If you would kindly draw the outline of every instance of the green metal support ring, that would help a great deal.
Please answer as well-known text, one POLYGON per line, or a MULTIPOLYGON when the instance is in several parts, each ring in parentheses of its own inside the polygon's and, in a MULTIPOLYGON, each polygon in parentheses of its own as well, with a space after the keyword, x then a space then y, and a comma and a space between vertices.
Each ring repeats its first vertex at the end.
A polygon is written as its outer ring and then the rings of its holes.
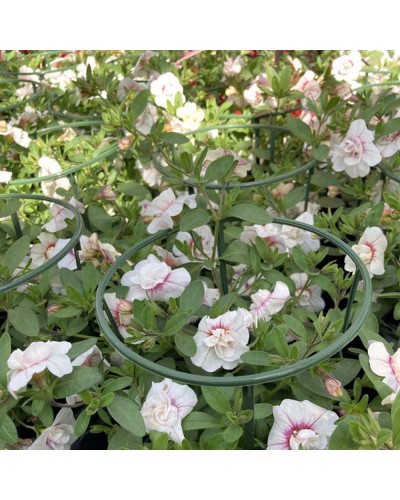
MULTIPOLYGON (((288 366, 265 372, 248 375, 226 377, 222 376, 198 375, 171 369, 150 361, 132 350, 117 337, 105 318, 103 302, 107 287, 115 272, 133 255, 145 247, 157 241, 176 233, 179 229, 161 231, 154 235, 149 237, 118 258, 110 267, 99 284, 96 296, 96 313, 98 324, 109 342, 122 356, 144 369, 158 375, 188 384, 202 386, 235 387, 243 387, 272 382, 292 376, 323 362, 337 353, 347 345, 350 341, 354 339, 370 313, 372 301, 372 284, 367 269, 357 254, 345 243, 337 237, 324 230, 301 222, 278 218, 273 218, 273 223, 287 225, 311 232, 323 238, 337 246, 348 256, 352 259, 356 266, 356 272, 353 277, 353 284, 350 294, 352 299, 360 274, 364 284, 364 295, 361 307, 354 321, 349 328, 345 330, 341 336, 321 351, 305 359, 300 360, 288 366)), ((239 220, 231 218, 227 220, 239 220)))
POLYGON ((44 201, 60 205, 72 212, 75 215, 76 225, 74 233, 67 245, 58 253, 46 262, 37 268, 23 275, 18 277, 7 283, 0 285, 0 293, 4 293, 30 281, 35 277, 51 268, 70 252, 78 243, 83 230, 83 220, 79 211, 73 206, 63 200, 55 199, 46 196, 30 194, 20 194, 15 193, 0 195, 0 200, 21 199, 27 199, 44 201))

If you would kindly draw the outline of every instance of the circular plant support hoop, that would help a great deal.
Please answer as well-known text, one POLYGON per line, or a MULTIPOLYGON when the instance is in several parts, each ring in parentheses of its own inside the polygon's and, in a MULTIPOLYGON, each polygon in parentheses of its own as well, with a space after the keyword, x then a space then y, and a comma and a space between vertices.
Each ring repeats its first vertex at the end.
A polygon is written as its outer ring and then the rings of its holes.
MULTIPOLYGON (((136 353, 120 340, 109 324, 104 313, 104 297, 107 287, 113 276, 120 266, 141 249, 166 237, 175 234, 178 230, 166 230, 149 237, 118 258, 110 267, 99 284, 96 296, 96 312, 97 320, 102 331, 112 346, 123 356, 142 368, 155 374, 188 384, 202 386, 237 387, 247 388, 259 384, 277 381, 284 378, 295 375, 316 365, 323 362, 337 353, 355 338, 366 319, 370 311, 372 300, 372 284, 367 269, 359 257, 348 245, 326 231, 304 223, 275 217, 272 222, 276 224, 287 225, 313 233, 319 236, 340 248, 357 265, 350 291, 348 303, 346 308, 345 329, 341 336, 324 349, 308 358, 297 361, 291 365, 260 373, 227 377, 223 376, 197 375, 168 368, 151 361, 136 353), (364 294, 361 308, 352 324, 348 326, 350 318, 350 312, 358 282, 361 277, 364 283, 364 294)), ((225 221, 239 221, 239 219, 230 218, 225 221)))
MULTIPOLYGON (((268 178, 257 181, 242 182, 238 182, 222 184, 207 184, 204 188, 211 190, 231 190, 237 188, 242 188, 261 187, 280 182, 292 179, 297 176, 307 172, 309 173, 306 185, 306 199, 308 199, 311 177, 315 167, 320 163, 317 159, 312 161, 289 172, 272 176, 268 178)), ((186 133, 186 135, 195 135, 202 132, 206 132, 212 130, 232 130, 239 129, 270 130, 273 132, 283 132, 290 133, 290 130, 286 128, 269 124, 249 123, 251 124, 226 124, 207 127, 186 133)), ((167 169, 161 165, 153 156, 153 164, 157 171, 167 178, 171 176, 167 169)), ((183 179, 182 183, 189 187, 195 187, 192 182, 183 179)), ((253 119, 257 120, 261 117, 253 116, 253 119)))
MULTIPOLYGON (((51 268, 70 252, 78 243, 83 230, 83 220, 80 213, 75 207, 64 201, 41 195, 27 194, 20 194, 14 193, 0 195, 0 200, 13 200, 26 199, 42 201, 53 203, 61 206, 67 209, 73 213, 75 217, 76 223, 75 231, 67 245, 58 253, 46 262, 37 268, 22 275, 17 277, 11 281, 0 285, 0 293, 4 293, 30 281, 35 277, 51 268)), ((13 219, 14 224, 18 222, 15 219, 13 219)))
POLYGON ((101 153, 89 160, 81 164, 62 171, 56 174, 39 177, 23 179, 16 179, 8 184, 14 186, 19 185, 25 185, 54 180, 70 176, 78 172, 88 166, 96 163, 107 158, 113 154, 118 150, 117 144, 113 144, 108 148, 101 153))

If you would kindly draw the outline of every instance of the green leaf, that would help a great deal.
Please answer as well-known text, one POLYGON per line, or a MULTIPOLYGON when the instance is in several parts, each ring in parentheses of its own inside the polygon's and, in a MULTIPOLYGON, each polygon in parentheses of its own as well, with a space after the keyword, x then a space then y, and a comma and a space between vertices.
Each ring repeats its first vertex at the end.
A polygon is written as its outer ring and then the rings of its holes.
POLYGON ((182 329, 187 323, 188 317, 189 319, 189 314, 187 313, 178 313, 180 314, 176 314, 169 319, 168 320, 165 325, 164 334, 166 336, 171 336, 178 332, 182 330, 182 329))
POLYGON ((43 409, 45 404, 45 400, 35 400, 32 402, 31 411, 33 416, 37 416, 41 413, 43 409))
POLYGON ((204 288, 203 281, 197 280, 190 283, 185 289, 180 298, 179 303, 179 309, 181 313, 185 313, 194 314, 201 306, 203 302, 205 293, 204 288))
POLYGON ((194 209, 189 209, 183 216, 180 223, 180 227, 181 231, 189 231, 191 230, 207 224, 211 217, 208 211, 200 208, 194 209))
POLYGON ((142 444, 142 440, 138 437, 129 432, 123 428, 118 428, 116 432, 112 436, 109 440, 108 450, 119 450, 123 449, 132 450, 137 450, 142 444))
POLYGON ((177 348, 182 354, 186 356, 191 357, 195 355, 197 350, 195 341, 194 341, 193 337, 188 334, 181 332, 176 333, 174 338, 175 340, 175 344, 177 348))
POLYGON ((150 431, 149 435, 152 442, 152 449, 155 450, 168 450, 169 436, 166 432, 150 431))
POLYGON ((84 409, 79 415, 76 421, 74 432, 75 432, 76 436, 80 436, 84 434, 88 427, 90 422, 91 416, 87 414, 87 413, 84 409))
POLYGON ((145 111, 147 104, 149 96, 149 90, 143 90, 139 92, 129 106, 129 119, 134 121, 145 111))
POLYGON ((6 388, 7 384, 7 373, 9 370, 7 362, 11 354, 11 340, 10 336, 7 332, 2 334, 0 338, 0 385, 6 388))
POLYGON ((219 388, 215 387, 201 387, 202 393, 208 405, 218 413, 222 414, 226 414, 227 412, 232 411, 231 405, 227 397, 223 394, 219 388))
POLYGON ((381 132, 380 135, 383 136, 389 135, 397 132, 400 131, 400 117, 391 120, 382 126, 381 132))
POLYGON ((107 408, 108 411, 117 423, 136 436, 141 437, 146 434, 145 425, 137 405, 127 398, 120 396, 115 396, 114 400, 107 408))
POLYGON ((80 355, 91 349, 95 344, 96 346, 97 338, 92 338, 94 339, 89 339, 81 341, 74 343, 68 353, 69 359, 73 360, 80 355))
POLYGON ((288 116, 286 125, 289 129, 295 136, 299 138, 304 142, 311 145, 315 142, 314 136, 309 126, 300 119, 292 116, 288 116))
POLYGON ((241 360, 244 362, 251 365, 258 366, 271 366, 271 356, 269 353, 261 351, 250 351, 243 354, 242 353, 241 360))
POLYGON ((7 415, 5 415, 1 418, 0 425, 0 440, 1 440, 8 444, 12 444, 18 442, 18 433, 15 425, 11 418, 7 415))
POLYGON ((354 441, 351 434, 349 426, 351 422, 356 422, 356 418, 350 416, 339 422, 335 430, 331 436, 329 442, 329 450, 354 450, 359 449, 357 445, 354 441))
POLYGON ((256 403, 254 407, 254 418, 255 420, 262 419, 266 418, 272 415, 273 411, 273 405, 268 403, 256 403))
POLYGON ((172 145, 179 144, 183 144, 189 142, 189 138, 182 134, 177 133, 173 132, 168 132, 170 133, 165 133, 161 134, 160 139, 165 143, 172 145))
POLYGON ((227 261, 232 262, 241 263, 250 265, 249 246, 241 241, 237 240, 231 243, 226 249, 222 256, 220 258, 227 261))
POLYGON ((187 431, 203 429, 212 428, 217 428, 221 427, 221 423, 213 416, 207 413, 199 412, 191 412, 183 421, 183 430, 187 431))
POLYGON ((322 161, 329 157, 329 147, 326 145, 321 145, 312 149, 312 157, 317 160, 322 161))
POLYGON ((28 253, 30 248, 30 238, 27 236, 23 236, 12 244, 10 248, 7 250, 3 264, 9 269, 10 273, 14 271, 28 253))
POLYGON ((109 380, 104 384, 102 392, 104 394, 115 392, 119 390, 121 390, 132 385, 132 377, 121 377, 117 379, 113 379, 109 380))
POLYGON ((264 225, 271 222, 272 220, 271 216, 266 212, 266 210, 251 204, 241 204, 233 207, 228 210, 225 214, 226 217, 236 217, 242 220, 255 224, 260 224, 264 225))
POLYGON ((393 444, 396 449, 400 449, 400 394, 397 394, 396 398, 392 406, 392 424, 393 440, 393 444))
POLYGON ((40 414, 38 415, 40 420, 45 427, 50 427, 53 425, 54 417, 53 408, 50 402, 46 401, 40 414))
POLYGON ((88 295, 92 294, 95 291, 100 280, 100 275, 93 263, 89 261, 84 265, 82 272, 82 282, 85 293, 88 295))
POLYGON ((72 373, 71 373, 62 377, 55 386, 54 391, 54 396, 58 399, 67 397, 81 392, 97 384, 101 381, 102 377, 97 368, 82 366, 75 366, 72 373))
POLYGON ((210 163, 203 178, 205 181, 212 182, 217 180, 221 181, 225 179, 233 170, 236 163, 232 155, 227 155, 219 158, 210 163))
POLYGON ((75 317, 80 314, 81 314, 82 310, 78 307, 74 306, 68 306, 68 307, 61 309, 55 313, 49 316, 52 318, 62 319, 75 317))
POLYGON ((150 193, 148 189, 133 181, 129 181, 119 185, 116 189, 117 192, 124 194, 128 196, 135 197, 139 200, 142 200, 146 198, 150 197, 150 193))
POLYGON ((224 438, 228 443, 232 443, 238 440, 242 436, 243 432, 243 431, 242 427, 238 426, 228 426, 230 427, 226 428, 223 434, 224 438))
POLYGON ((8 311, 8 315, 10 322, 15 329, 24 335, 29 336, 34 336, 38 335, 40 331, 40 327, 39 322, 35 313, 28 306, 20 305, 15 308, 8 311))
POLYGON ((18 211, 18 210, 21 206, 21 202, 17 200, 10 200, 12 201, 8 201, 5 203, 0 211, 0 219, 2 218, 11 216, 14 213, 18 211))
POLYGON ((85 300, 83 295, 75 288, 69 285, 65 287, 67 295, 71 302, 78 305, 83 305, 85 300))

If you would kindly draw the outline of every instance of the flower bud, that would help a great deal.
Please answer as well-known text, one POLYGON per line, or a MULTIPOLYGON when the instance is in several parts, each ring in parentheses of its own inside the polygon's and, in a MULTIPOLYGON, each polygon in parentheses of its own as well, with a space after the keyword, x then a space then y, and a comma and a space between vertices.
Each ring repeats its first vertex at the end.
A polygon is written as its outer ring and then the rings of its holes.
POLYGON ((131 146, 133 141, 133 136, 126 136, 120 140, 118 144, 118 148, 123 151, 129 150, 131 146))
POLYGON ((328 186, 328 190, 327 195, 328 197, 333 198, 339 195, 340 193, 341 192, 339 187, 337 186, 328 186))
POLYGON ((115 193, 113 191, 111 186, 107 185, 98 193, 94 196, 94 200, 102 199, 105 200, 115 200, 117 197, 115 193))
POLYGON ((52 304, 47 307, 47 312, 49 315, 54 314, 56 314, 62 307, 62 305, 60 304, 52 304))
POLYGON ((343 394, 342 385, 340 381, 330 375, 320 368, 316 368, 316 372, 320 377, 322 380, 324 384, 325 388, 329 394, 335 397, 341 397, 343 394))

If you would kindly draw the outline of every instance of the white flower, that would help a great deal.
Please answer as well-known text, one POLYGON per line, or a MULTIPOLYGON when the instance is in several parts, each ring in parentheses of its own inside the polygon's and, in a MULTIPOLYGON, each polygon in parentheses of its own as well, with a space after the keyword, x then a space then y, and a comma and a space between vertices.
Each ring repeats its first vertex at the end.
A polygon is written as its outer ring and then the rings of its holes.
POLYGON ((160 262, 155 255, 149 255, 146 259, 137 263, 133 271, 129 271, 122 276, 121 285, 129 287, 129 291, 126 297, 127 300, 144 300, 148 299, 156 301, 163 301, 167 302, 171 297, 174 298, 180 297, 186 286, 190 283, 191 279, 190 275, 187 270, 182 268, 173 270, 164 262, 160 262))
POLYGON ((31 141, 27 132, 17 127, 13 127, 12 130, 12 134, 15 142, 22 147, 27 148, 29 148, 31 141))
POLYGON ((42 232, 37 236, 41 244, 36 244, 31 247, 30 253, 32 260, 31 269, 35 269, 51 259, 54 254, 55 246, 57 242, 57 238, 51 234, 42 232))
MULTIPOLYGON (((70 189, 71 185, 67 177, 61 178, 56 179, 42 182, 41 185, 43 193, 47 196, 56 198, 60 198, 62 197, 55 192, 59 188, 66 190, 70 189)), ((43 156, 39 159, 38 164, 40 168, 39 173, 39 177, 51 175, 61 173, 62 169, 60 165, 57 161, 46 156, 43 156)))
MULTIPOLYGON (((71 249, 66 256, 65 256, 57 263, 58 269, 65 268, 72 270, 77 269, 77 265, 74 251, 75 250, 71 249)), ((70 241, 70 239, 58 239, 54 248, 53 255, 58 254, 70 241)))
MULTIPOLYGON (((285 242, 286 246, 290 249, 296 246, 300 246, 300 247, 304 252, 317 251, 320 247, 320 242, 318 238, 311 232, 301 229, 287 225, 284 225, 281 232, 281 236, 285 242)), ((307 211, 300 215, 294 220, 301 222, 311 225, 313 225, 314 215, 307 211)))
POLYGON ((130 326, 132 317, 132 302, 125 299, 118 299, 115 293, 107 293, 103 295, 108 307, 123 338, 127 338, 130 336, 126 329, 130 326))
POLYGON ((165 379, 159 383, 152 383, 152 386, 141 409, 141 414, 144 420, 147 433, 153 430, 167 433, 172 441, 179 443, 183 442, 184 436, 182 426, 182 421, 192 410, 197 403, 197 397, 194 391, 186 385, 177 384, 169 379, 165 379))
POLYGON ((284 283, 280 281, 277 281, 273 290, 272 291, 261 289, 254 293, 251 297, 252 302, 250 310, 254 318, 254 322, 256 325, 259 319, 263 319, 268 322, 272 316, 281 310, 290 298, 290 292, 288 286, 284 283))
POLYGON ((247 173, 251 168, 251 162, 247 160, 236 155, 232 150, 223 148, 219 148, 217 149, 208 151, 204 162, 202 166, 201 175, 205 175, 205 174, 210 163, 224 156, 230 155, 238 162, 233 171, 232 174, 238 177, 242 178, 246 177, 247 173))
POLYGON ((158 120, 157 109, 155 106, 149 103, 146 108, 144 112, 138 117, 135 123, 135 127, 141 134, 145 135, 149 134, 153 126, 158 120))
POLYGON ((383 382, 393 390, 393 393, 382 401, 382 404, 392 403, 400 389, 400 349, 397 350, 395 354, 390 355, 382 342, 372 341, 369 345, 368 350, 369 362, 371 370, 376 374, 384 377, 383 382))
POLYGON ((107 367, 109 364, 104 358, 101 351, 96 345, 94 346, 77 357, 76 357, 72 363, 73 366, 80 366, 97 367, 102 361, 107 367))
POLYGON ((10 356, 7 363, 10 370, 7 375, 8 379, 8 389, 13 396, 16 397, 15 392, 26 386, 32 378, 34 374, 39 373, 47 369, 55 376, 60 377, 72 372, 72 365, 70 360, 66 353, 72 348, 71 343, 63 341, 62 342, 50 341, 45 342, 40 341, 31 343, 25 351, 18 349, 13 352, 10 356))
MULTIPOLYGON (((71 211, 64 207, 55 203, 50 206, 50 212, 53 218, 47 223, 42 227, 51 233, 59 231, 67 227, 66 219, 72 219, 76 216, 71 211)), ((83 214, 85 210, 84 205, 73 197, 69 201, 68 203, 78 209, 79 212, 83 214)))
POLYGON ((216 301, 220 298, 220 292, 218 288, 209 288, 205 282, 203 281, 204 290, 205 292, 203 300, 203 304, 208 305, 206 306, 212 307, 216 301))
POLYGON ((325 303, 321 296, 322 289, 317 285, 308 285, 307 288, 304 288, 308 280, 307 273, 293 273, 290 277, 294 282, 296 286, 296 296, 299 297, 298 304, 305 309, 316 313, 322 311, 325 307, 325 303))
POLYGON ((245 324, 243 314, 239 311, 228 311, 227 313, 212 319, 208 316, 203 317, 198 326, 198 330, 194 337, 197 349, 196 353, 191 359, 193 364, 202 368, 208 372, 213 372, 222 367, 229 370, 234 368, 239 364, 241 355, 249 350, 248 344, 249 338, 249 331, 245 324))
POLYGON ((321 88, 319 84, 314 77, 318 76, 312 71, 308 70, 304 74, 292 88, 292 90, 298 90, 304 94, 305 98, 303 105, 305 105, 307 99, 316 100, 318 99, 321 93, 321 88))
POLYGON ((154 234, 163 229, 169 229, 173 227, 173 221, 172 217, 178 215, 182 212, 184 203, 190 208, 196 208, 197 204, 195 200, 196 195, 182 195, 177 198, 171 188, 168 188, 150 202, 146 200, 141 203, 141 215, 145 217, 149 216, 154 217, 147 229, 150 234, 154 234))
POLYGON ((114 263, 116 258, 119 254, 114 247, 114 246, 108 243, 102 243, 99 239, 97 233, 94 233, 89 237, 83 234, 80 238, 80 243, 81 249, 80 256, 83 261, 91 260, 96 266, 99 265, 103 267, 108 263, 114 263))
POLYGON ((200 108, 193 102, 186 102, 183 107, 179 107, 176 111, 176 115, 181 120, 183 131, 193 130, 197 130, 205 117, 204 111, 200 108))
MULTIPOLYGON (((231 288, 236 287, 241 280, 243 275, 247 270, 247 266, 243 264, 239 264, 231 267, 234 272, 231 283, 231 288)), ((242 283, 237 293, 240 295, 249 295, 251 292, 251 288, 257 277, 253 275, 247 279, 244 283, 242 283)))
MULTIPOLYGON (((382 230, 378 227, 368 227, 364 232, 357 245, 353 245, 352 248, 359 256, 365 265, 371 278, 375 275, 380 275, 384 274, 384 254, 387 247, 387 240, 382 230)), ((346 256, 344 270, 351 272, 355 272, 356 268, 355 264, 349 256, 346 256)))
POLYGON ((280 226, 276 224, 270 224, 262 225, 256 224, 252 226, 244 226, 242 234, 240 236, 240 240, 246 244, 251 245, 249 244, 255 243, 257 237, 261 238, 266 242, 269 247, 278 249, 278 253, 281 254, 286 252, 286 246, 285 242, 281 236, 280 237, 281 230, 280 226))
POLYGON ((142 163, 138 158, 135 165, 140 174, 142 178, 149 186, 153 187, 157 185, 161 185, 162 181, 162 176, 158 170, 154 167, 152 163, 142 163))
POLYGON ((238 74, 242 71, 243 65, 243 60, 241 56, 237 56, 239 57, 233 58, 228 57, 226 61, 224 63, 223 72, 226 77, 230 77, 234 76, 238 74))
POLYGON ((333 170, 337 172, 344 171, 352 178, 365 177, 370 171, 370 167, 376 165, 381 161, 382 157, 379 150, 373 142, 375 133, 367 129, 365 121, 361 119, 356 119, 351 125, 343 141, 338 146, 334 147, 332 156, 333 170))
POLYGON ((74 429, 76 422, 71 408, 62 408, 58 413, 54 421, 52 426, 44 430, 28 449, 31 450, 70 450, 71 446, 77 439, 77 437, 74 433, 74 429))
MULTIPOLYGON (((192 251, 193 260, 204 260, 208 258, 211 259, 214 246, 214 237, 212 232, 209 226, 205 225, 194 229, 193 230, 200 238, 202 246, 202 251, 196 246, 194 240, 192 236, 189 232, 178 232, 175 239, 181 242, 186 242, 192 251)), ((191 260, 178 250, 178 249, 174 244, 173 248, 173 252, 176 256, 180 258, 180 262, 183 263, 191 262, 191 260)))
POLYGON ((13 173, 5 170, 0 170, 0 183, 8 183, 11 179, 13 173))
POLYGON ((327 448, 329 439, 335 429, 335 422, 339 417, 333 412, 318 406, 308 401, 298 401, 286 399, 282 401, 281 405, 273 407, 274 423, 269 435, 268 440, 267 450, 298 450, 301 444, 303 449, 312 450, 323 450, 327 448))
POLYGON ((244 90, 243 95, 244 99, 251 107, 256 108, 264 103, 264 98, 262 90, 259 87, 256 83, 252 83, 250 87, 244 90))
POLYGON ((77 74, 76 73, 77 78, 81 78, 86 79, 87 71, 87 67, 90 66, 92 71, 97 67, 97 64, 94 56, 89 56, 86 61, 86 63, 82 63, 78 64, 76 68, 77 74))
MULTIPOLYGON (((392 156, 397 153, 400 149, 400 130, 387 136, 382 137, 377 140, 377 146, 383 158, 388 158, 392 156)), ((400 118, 400 110, 395 114, 394 118, 400 118)))
POLYGON ((170 102, 170 104, 174 105, 175 97, 178 92, 181 96, 182 102, 185 102, 185 97, 183 94, 183 88, 178 79, 173 73, 168 72, 161 75, 155 80, 152 81, 150 85, 150 90, 151 94, 155 96, 155 103, 163 108, 167 108, 167 103, 170 102))
POLYGON ((332 64, 332 68, 331 72, 337 81, 344 81, 348 83, 353 83, 359 76, 362 69, 363 65, 361 54, 357 51, 353 51, 347 55, 343 55, 333 60, 332 64))

